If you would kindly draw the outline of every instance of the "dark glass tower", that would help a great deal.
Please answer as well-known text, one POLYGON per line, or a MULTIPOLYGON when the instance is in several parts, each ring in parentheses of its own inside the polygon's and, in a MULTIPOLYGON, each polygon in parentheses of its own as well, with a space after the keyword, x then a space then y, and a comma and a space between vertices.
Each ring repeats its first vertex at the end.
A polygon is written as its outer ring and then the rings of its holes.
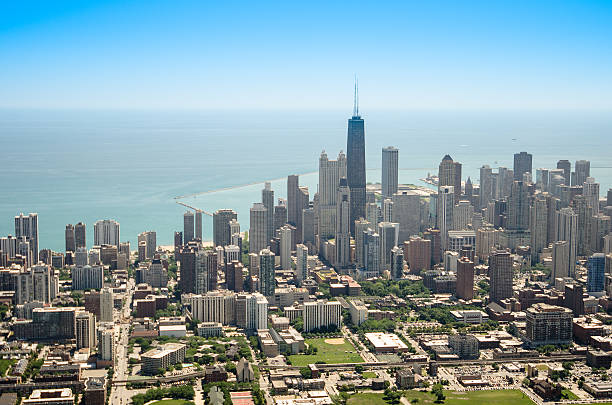
POLYGON ((364 121, 359 114, 358 107, 357 81, 355 87, 354 105, 353 116, 348 121, 347 146, 347 181, 350 191, 350 226, 351 234, 354 235, 355 220, 361 218, 365 218, 366 192, 365 146, 365 138, 364 121))

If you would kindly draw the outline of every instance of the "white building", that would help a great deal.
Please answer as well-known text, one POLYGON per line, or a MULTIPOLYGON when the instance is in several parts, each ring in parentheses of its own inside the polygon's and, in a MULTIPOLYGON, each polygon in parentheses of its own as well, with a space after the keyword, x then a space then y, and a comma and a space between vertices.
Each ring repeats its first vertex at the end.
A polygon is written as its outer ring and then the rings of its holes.
POLYGON ((100 289, 103 287, 104 275, 103 267, 99 265, 89 266, 88 264, 84 266, 77 266, 72 269, 72 290, 79 290, 100 289))
POLYGON ((99 246, 104 244, 117 246, 118 248, 120 241, 120 225, 116 220, 106 219, 97 221, 94 225, 94 245, 99 246))
POLYGON ((100 322, 113 322, 113 306, 114 302, 113 291, 111 288, 107 287, 101 290, 100 295, 100 322))
POLYGON ((308 332, 325 327, 340 327, 342 318, 341 315, 341 304, 337 301, 333 301, 317 300, 319 301, 305 302, 303 308, 303 314, 304 332, 308 332))

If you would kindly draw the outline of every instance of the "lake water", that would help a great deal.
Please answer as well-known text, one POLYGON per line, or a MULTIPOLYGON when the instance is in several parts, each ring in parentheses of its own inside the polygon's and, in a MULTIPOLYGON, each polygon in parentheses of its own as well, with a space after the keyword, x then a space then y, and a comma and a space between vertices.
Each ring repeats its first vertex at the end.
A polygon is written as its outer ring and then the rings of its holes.
MULTIPOLYGON (((248 229, 250 205, 260 199, 264 181, 271 179, 276 198, 286 196, 285 176, 304 173, 299 182, 309 187, 311 198, 316 191, 318 159, 323 148, 333 160, 340 149, 346 149, 346 128, 349 111, 176 112, 144 111, 32 111, 0 110, 0 185, 0 235, 14 234, 14 216, 20 212, 39 212, 40 246, 63 251, 65 224, 82 221, 87 224, 88 246, 94 241, 92 225, 97 219, 112 218, 121 223, 121 239, 130 241, 134 250, 137 233, 155 229, 159 244, 172 244, 174 230, 182 230, 182 214, 186 209, 176 203, 175 197, 248 184, 252 185, 180 199, 186 203, 210 212, 223 208, 236 209, 243 229, 248 229)), ((381 148, 390 144, 399 148, 400 182, 421 184, 418 179, 436 171, 441 158, 447 153, 463 164, 464 181, 468 174, 477 184, 479 167, 484 165, 513 167, 513 153, 525 150, 534 155, 533 167, 555 167, 558 159, 591 160, 591 173, 601 184, 602 196, 612 185, 612 115, 604 112, 518 112, 373 111, 365 114, 368 181, 380 182, 381 148)), ((212 218, 204 216, 204 238, 212 239, 212 218)))

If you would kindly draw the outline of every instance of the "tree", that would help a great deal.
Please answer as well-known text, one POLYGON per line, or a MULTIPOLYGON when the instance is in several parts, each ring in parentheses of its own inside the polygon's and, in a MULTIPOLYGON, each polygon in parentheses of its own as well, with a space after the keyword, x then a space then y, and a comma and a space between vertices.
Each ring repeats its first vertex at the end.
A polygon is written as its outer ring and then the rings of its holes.
POLYGON ((301 373, 302 377, 308 379, 312 377, 312 373, 310 368, 308 367, 302 367, 300 370, 300 375, 301 373))
POLYGON ((444 393, 442 384, 437 383, 432 386, 431 394, 432 393, 435 397, 436 395, 436 403, 443 403, 445 399, 445 395, 444 393))
POLYGON ((363 365, 358 364, 358 365, 355 366, 355 372, 359 373, 359 374, 363 373, 364 369, 363 365))

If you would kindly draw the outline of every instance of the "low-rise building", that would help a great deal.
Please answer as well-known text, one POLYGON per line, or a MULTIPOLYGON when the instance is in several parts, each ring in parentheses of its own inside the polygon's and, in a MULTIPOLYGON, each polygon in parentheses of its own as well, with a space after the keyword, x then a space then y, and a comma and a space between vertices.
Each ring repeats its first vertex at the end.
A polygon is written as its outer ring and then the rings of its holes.
POLYGON ((364 334, 366 338, 374 348, 375 353, 404 352, 409 351, 409 348, 397 335, 389 333, 379 332, 373 332, 364 334))
POLYGON ((59 389, 35 389, 30 396, 22 401, 22 405, 73 405, 75 399, 70 388, 63 388, 59 389))
POLYGON ((458 355, 462 359, 475 359, 479 358, 479 350, 478 341, 474 335, 468 334, 456 334, 449 336, 448 342, 451 349, 453 353, 458 355))
POLYGON ((223 328, 221 322, 200 322, 197 327, 197 332, 198 336, 207 337, 218 337, 223 335, 223 328))
POLYGON ((183 361, 186 353, 186 345, 179 343, 167 343, 157 348, 152 349, 145 353, 141 356, 142 362, 142 373, 149 375, 155 375, 161 370, 166 370, 169 366, 183 361))
POLYGON ((478 310, 460 310, 458 311, 451 311, 451 313, 457 322, 462 322, 470 324, 480 324, 489 320, 489 316, 485 312, 478 310))

